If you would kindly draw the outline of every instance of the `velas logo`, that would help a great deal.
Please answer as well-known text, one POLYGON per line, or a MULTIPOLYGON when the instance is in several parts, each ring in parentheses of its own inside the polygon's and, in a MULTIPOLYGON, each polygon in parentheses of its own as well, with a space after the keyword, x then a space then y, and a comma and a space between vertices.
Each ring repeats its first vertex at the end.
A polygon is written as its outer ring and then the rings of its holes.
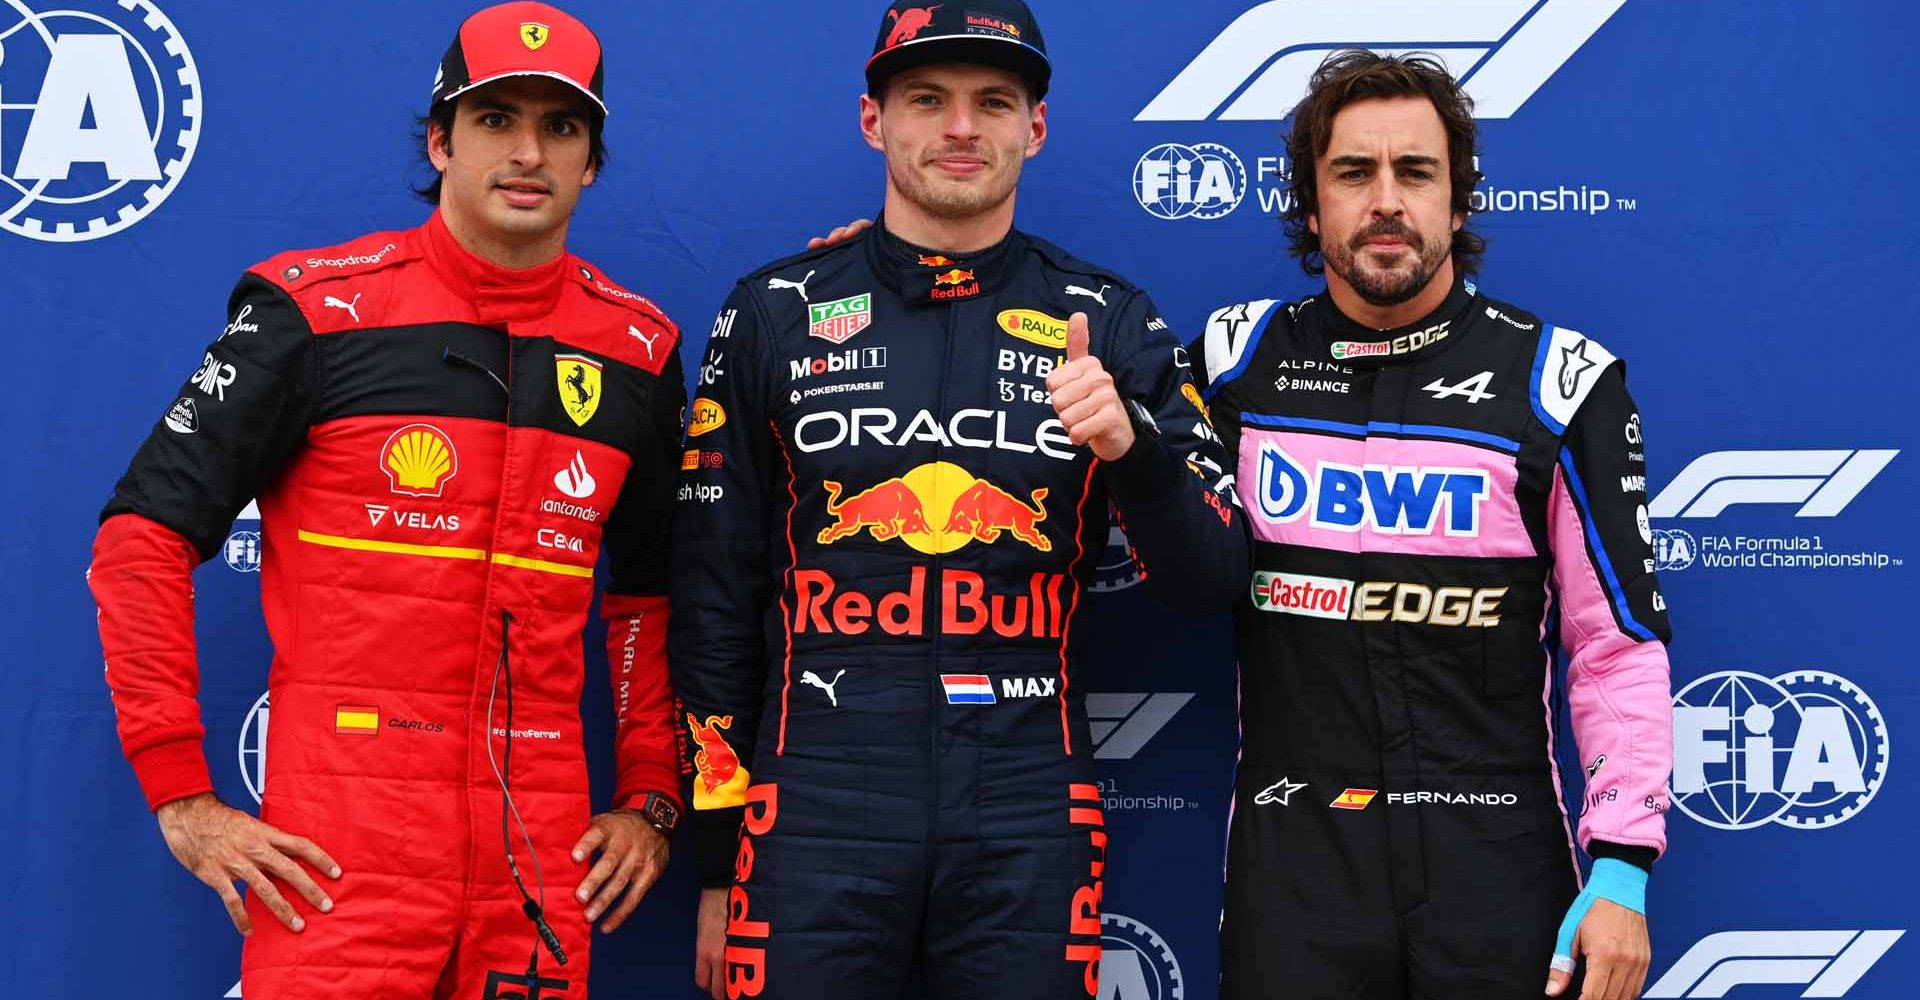
POLYGON ((827 302, 809 305, 809 335, 839 345, 869 327, 872 321, 872 309, 871 292, 827 302))
POLYGON ((842 499, 843 485, 830 480, 822 484, 828 495, 826 509, 833 522, 818 532, 817 542, 829 545, 865 532, 875 541, 901 540, 916 550, 928 554, 945 554, 977 541, 990 545, 1006 537, 1045 553, 1052 550, 1052 542, 1038 525, 1048 517, 1044 502, 1049 490, 1041 486, 1022 498, 949 462, 929 463, 842 499))
POLYGON ((1002 331, 1016 338, 1053 351, 1065 351, 1068 329, 1068 322, 1031 309, 1013 309, 1000 312, 996 318, 997 324, 1002 331))
POLYGON ((447 482, 458 473, 458 456, 451 437, 434 425, 417 423, 404 426, 393 432, 381 449, 381 466, 389 481, 391 493, 417 497, 441 497, 447 482))
POLYGON ((719 403, 704 397, 697 397, 691 405, 691 417, 688 427, 688 437, 696 437, 712 432, 726 423, 726 413, 719 403))
POLYGON ((1377 533, 1430 535, 1440 532, 1453 537, 1476 537, 1480 534, 1481 506, 1490 497, 1491 479, 1485 470, 1465 468, 1434 468, 1373 464, 1356 467, 1329 462, 1315 463, 1310 469, 1273 443, 1261 443, 1253 488, 1258 516, 1271 523, 1289 523, 1307 515, 1314 527, 1348 531, 1370 530, 1377 533))
POLYGON ((557 382, 563 409, 571 420, 578 426, 584 426, 596 413, 601 400, 602 364, 598 361, 579 354, 561 354, 555 356, 557 382))
POLYGON ((0 228, 31 239, 53 242, 78 242, 106 237, 134 225, 155 211, 176 188, 193 159, 200 133, 202 93, 195 59, 175 24, 150 0, 66 0, 59 6, 39 0, 8 0, 0 9, 18 16, 0 20, 0 143, 0 228))
POLYGON ((1438 54, 1473 99, 1476 116, 1485 120, 1510 118, 1624 4, 1626 0, 1483 0, 1470 4, 1398 3, 1385 18, 1379 5, 1337 0, 1268 0, 1236 18, 1136 115, 1135 121, 1281 121, 1298 101, 1311 74, 1330 51, 1359 46, 1385 51, 1415 49, 1438 54))

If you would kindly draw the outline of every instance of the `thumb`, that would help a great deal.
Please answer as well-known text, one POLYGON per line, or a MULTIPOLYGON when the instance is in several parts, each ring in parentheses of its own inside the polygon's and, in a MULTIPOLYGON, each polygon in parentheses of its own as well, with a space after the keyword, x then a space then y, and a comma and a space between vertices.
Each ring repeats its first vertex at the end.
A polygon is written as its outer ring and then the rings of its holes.
POLYGON ((1087 313, 1077 312, 1070 317, 1068 327, 1066 360, 1071 362, 1088 356, 1090 336, 1087 313))

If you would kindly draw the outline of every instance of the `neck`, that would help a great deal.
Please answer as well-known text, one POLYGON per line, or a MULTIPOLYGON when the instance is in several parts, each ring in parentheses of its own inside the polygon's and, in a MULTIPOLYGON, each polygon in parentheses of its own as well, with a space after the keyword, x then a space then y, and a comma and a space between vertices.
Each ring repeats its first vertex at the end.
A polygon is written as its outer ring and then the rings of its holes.
POLYGON ((1432 313, 1446 300, 1454 285, 1454 266, 1450 254, 1423 289, 1411 299, 1394 305, 1376 305, 1365 300, 1351 285, 1330 269, 1326 273, 1329 293, 1336 306, 1344 315, 1358 323, 1377 330, 1387 330, 1411 324, 1432 313))
POLYGON ((526 240, 504 239, 486 232, 466 219, 451 203, 442 203, 442 217, 448 231, 462 248, 477 257, 502 267, 517 270, 531 268, 553 261, 564 252, 568 226, 564 222, 554 230, 526 240))
POLYGON ((889 181, 884 204, 884 223, 888 232, 901 239, 918 246, 964 256, 997 244, 1007 236, 1013 225, 1015 197, 1010 194, 1000 205, 977 215, 960 218, 935 217, 905 197, 889 181))

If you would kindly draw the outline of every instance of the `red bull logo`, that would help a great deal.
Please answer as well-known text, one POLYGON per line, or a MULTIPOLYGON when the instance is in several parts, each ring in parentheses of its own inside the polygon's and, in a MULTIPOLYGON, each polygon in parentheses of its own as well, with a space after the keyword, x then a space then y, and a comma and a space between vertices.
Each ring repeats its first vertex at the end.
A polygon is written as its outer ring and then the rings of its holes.
POLYGON ((873 541, 900 540, 926 554, 945 554, 975 541, 991 545, 1008 536, 1041 552, 1052 552, 1053 544, 1040 526, 1048 517, 1044 502, 1049 490, 1043 487, 1032 490, 1025 499, 990 482, 976 478, 959 466, 945 461, 923 465, 842 500, 843 485, 829 480, 822 484, 828 495, 827 512, 834 520, 816 535, 819 544, 830 544, 866 532, 873 541))
MULTIPOLYGON (((795 598, 788 626, 793 634, 860 636, 876 629, 889 636, 920 637, 927 635, 926 593, 928 584, 926 567, 916 566, 910 570, 908 587, 875 595, 842 587, 829 571, 795 568, 792 578, 795 598)), ((940 575, 941 607, 938 635, 976 636, 989 631, 1003 638, 1060 639, 1064 630, 1067 575, 1060 573, 1032 573, 1024 593, 993 593, 981 573, 946 567, 940 575)))
MULTIPOLYGON (((777 784, 753 785, 743 796, 744 809, 738 848, 735 857, 735 884, 728 891, 726 932, 730 940, 723 951, 726 968, 726 993, 730 1000, 761 995, 766 983, 765 948, 752 943, 770 938, 771 921, 755 918, 750 896, 756 857, 754 840, 769 833, 777 821, 777 784)), ((758 916, 765 917, 764 907, 758 916)))
POLYGON ((912 40, 923 30, 933 23, 933 13, 944 5, 936 5, 928 7, 911 8, 904 11, 888 11, 888 18, 894 21, 894 25, 886 40, 884 48, 890 48, 912 40))
POLYGON ((918 255, 918 263, 923 266, 930 267, 949 267, 955 264, 954 260, 943 255, 918 255))
POLYGON ((694 788, 696 809, 724 808, 740 804, 744 799, 748 776, 735 752, 719 730, 731 728, 734 717, 709 715, 704 724, 689 712, 685 717, 691 737, 699 748, 693 760, 699 778, 694 788))
POLYGON ((954 268, 934 276, 934 283, 939 286, 958 286, 975 280, 975 273, 971 270, 963 270, 954 268))

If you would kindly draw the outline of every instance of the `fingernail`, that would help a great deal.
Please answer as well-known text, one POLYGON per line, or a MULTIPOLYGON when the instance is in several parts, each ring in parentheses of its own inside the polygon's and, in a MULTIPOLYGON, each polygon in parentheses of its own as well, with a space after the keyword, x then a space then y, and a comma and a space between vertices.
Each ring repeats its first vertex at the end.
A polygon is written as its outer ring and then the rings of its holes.
POLYGON ((296 932, 296 933, 304 931, 305 925, 304 919, 296 917, 292 924, 292 930, 296 932))
POLYGON ((599 912, 598 908, 588 908, 585 912, 586 919, 590 922, 598 918, 599 912))
POLYGON ((574 860, 577 864, 585 859, 581 851, 575 850, 571 855, 573 862, 574 860))
POLYGON ((585 903, 589 897, 587 890, 584 888, 577 889, 575 895, 578 902, 585 903))
POLYGON ((342 871, 337 865, 336 867, 331 868, 329 873, 331 877, 337 879, 341 877, 342 871))
POLYGON ((320 907, 321 911, 329 913, 332 911, 334 904, 330 898, 323 898, 320 907))

